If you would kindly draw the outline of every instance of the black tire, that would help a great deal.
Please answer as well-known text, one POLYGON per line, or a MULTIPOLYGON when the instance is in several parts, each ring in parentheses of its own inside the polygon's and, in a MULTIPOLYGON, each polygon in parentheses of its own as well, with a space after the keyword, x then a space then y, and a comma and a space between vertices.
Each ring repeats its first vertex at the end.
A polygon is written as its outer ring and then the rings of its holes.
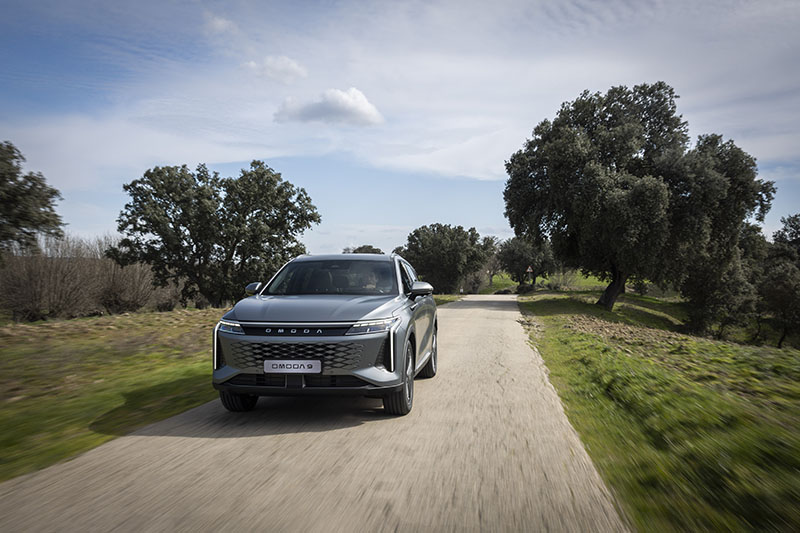
POLYGON ((228 391, 220 390, 219 394, 221 402, 226 409, 232 412, 244 412, 252 410, 258 402, 258 396, 241 394, 228 391))
POLYGON ((392 415, 404 416, 410 412, 413 406, 414 384, 414 354, 410 343, 407 343, 405 354, 404 364, 403 387, 398 391, 383 397, 383 403, 385 412, 392 415))
POLYGON ((430 359, 423 369, 420 371, 419 376, 426 379, 434 377, 437 373, 438 361, 438 349, 437 330, 434 328, 430 359))

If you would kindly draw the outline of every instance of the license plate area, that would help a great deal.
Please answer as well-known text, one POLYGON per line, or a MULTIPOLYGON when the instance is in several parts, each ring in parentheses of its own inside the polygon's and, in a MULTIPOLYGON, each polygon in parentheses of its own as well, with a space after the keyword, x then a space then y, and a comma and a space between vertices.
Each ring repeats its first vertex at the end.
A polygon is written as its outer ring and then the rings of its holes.
POLYGON ((322 373, 322 365, 320 360, 264 360, 264 372, 275 374, 299 374, 322 373))

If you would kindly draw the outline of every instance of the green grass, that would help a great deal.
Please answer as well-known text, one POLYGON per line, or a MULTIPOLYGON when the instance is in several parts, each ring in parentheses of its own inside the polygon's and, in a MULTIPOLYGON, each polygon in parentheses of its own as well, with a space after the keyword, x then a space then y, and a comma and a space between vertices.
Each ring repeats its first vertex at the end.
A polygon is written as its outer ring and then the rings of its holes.
POLYGON ((0 481, 73 457, 118 435, 125 434, 147 424, 166 418, 213 399, 216 394, 210 383, 210 345, 213 326, 222 313, 221 309, 183 310, 166 313, 148 313, 25 324, 0 326, 0 427, 0 481))
POLYGON ((531 333, 550 371, 550 377, 564 403, 568 417, 581 436, 590 455, 635 526, 644 531, 749 530, 800 531, 800 355, 799 351, 740 345, 684 335, 678 332, 685 314, 682 304, 625 295, 611 313, 593 304, 596 293, 539 293, 519 301, 522 309, 536 324, 531 333))
POLYGON ((433 295, 436 306, 444 305, 451 302, 459 300, 461 296, 457 294, 435 294, 433 295))
POLYGON ((484 287, 478 292, 481 294, 492 294, 498 290, 507 289, 511 290, 512 292, 517 288, 518 284, 512 280, 508 273, 502 272, 493 277, 491 284, 484 287))

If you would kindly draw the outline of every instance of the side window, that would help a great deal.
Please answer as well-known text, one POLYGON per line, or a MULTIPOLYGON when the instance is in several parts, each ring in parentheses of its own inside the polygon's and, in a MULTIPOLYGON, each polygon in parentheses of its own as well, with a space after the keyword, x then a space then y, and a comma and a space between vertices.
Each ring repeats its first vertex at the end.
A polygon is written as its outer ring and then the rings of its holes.
POLYGON ((409 264, 408 263, 404 263, 405 266, 408 270, 412 281, 419 281, 419 278, 416 272, 413 267, 409 264))
POLYGON ((403 288, 404 293, 408 293, 411 291, 412 283, 412 279, 407 270, 402 262, 399 263, 401 277, 403 288))

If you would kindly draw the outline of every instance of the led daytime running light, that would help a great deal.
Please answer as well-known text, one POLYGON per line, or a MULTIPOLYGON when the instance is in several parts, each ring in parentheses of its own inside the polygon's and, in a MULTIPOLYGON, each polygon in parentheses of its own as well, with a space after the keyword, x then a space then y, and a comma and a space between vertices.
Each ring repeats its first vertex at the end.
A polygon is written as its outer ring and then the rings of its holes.
POLYGON ((238 334, 242 335, 245 333, 243 329, 240 324, 234 322, 224 321, 221 320, 219 323, 219 331, 227 333, 238 334))
POLYGON ((346 335, 351 335, 368 334, 389 331, 392 327, 399 319, 399 317, 394 318, 370 321, 364 321, 355 323, 347 332, 346 335))

